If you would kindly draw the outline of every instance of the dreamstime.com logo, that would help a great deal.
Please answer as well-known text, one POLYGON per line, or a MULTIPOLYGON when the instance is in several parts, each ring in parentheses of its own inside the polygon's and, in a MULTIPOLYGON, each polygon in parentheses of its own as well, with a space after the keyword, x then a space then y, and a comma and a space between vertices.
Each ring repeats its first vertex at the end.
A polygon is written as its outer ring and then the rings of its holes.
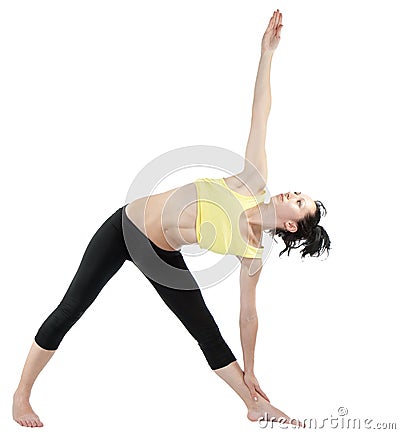
MULTIPOLYGON (((182 290, 205 289, 216 285, 233 273, 240 264, 235 255, 229 254, 222 255, 216 254, 214 262, 206 267, 201 265, 200 269, 189 271, 171 266, 158 256, 146 239, 133 234, 130 222, 123 216, 122 225, 125 243, 133 261, 147 277, 158 283, 170 288, 182 290), (137 245, 139 237, 141 245, 137 245)), ((221 171, 220 178, 238 174, 243 170, 245 161, 243 157, 227 149, 215 146, 203 146, 199 145, 177 148, 160 155, 147 164, 135 177, 129 189, 125 202, 130 203, 134 200, 154 194, 154 190, 164 179, 178 172, 192 168, 204 167, 208 169, 215 169, 221 171)), ((195 244, 182 245, 181 252, 193 257, 199 257, 208 251, 195 244)), ((272 237, 263 235, 262 244, 264 248, 262 258, 262 265, 266 261, 272 248, 273 242, 272 237)), ((269 203, 271 195, 266 187, 266 193, 264 201, 269 203)), ((217 205, 229 218, 229 214, 225 209, 224 205, 218 203, 217 205)), ((166 204, 161 215, 161 220, 168 214, 165 210, 170 204, 166 204)), ((233 198, 229 206, 238 206, 233 198)), ((204 225, 211 225, 210 221, 204 221, 204 225)), ((183 206, 188 207, 192 203, 188 203, 183 206)), ((163 235, 168 241, 168 234, 163 235)), ((174 211, 177 206, 173 203, 174 211)), ((149 233, 146 227, 144 232, 149 233)), ((189 182, 194 182, 194 177, 189 182)), ((195 196, 192 202, 196 201, 195 196)))
POLYGON ((297 419, 293 418, 288 420, 281 418, 277 419, 273 416, 268 415, 268 413, 258 419, 259 427, 263 429, 268 427, 271 428, 278 426, 285 429, 289 427, 298 429, 305 428, 322 429, 326 428, 337 429, 376 429, 397 430, 397 422, 378 422, 371 418, 348 417, 349 412, 346 407, 340 406, 337 411, 337 416, 331 415, 328 417, 318 420, 318 418, 313 418, 297 419), (301 421, 302 426, 298 425, 295 421, 301 421))

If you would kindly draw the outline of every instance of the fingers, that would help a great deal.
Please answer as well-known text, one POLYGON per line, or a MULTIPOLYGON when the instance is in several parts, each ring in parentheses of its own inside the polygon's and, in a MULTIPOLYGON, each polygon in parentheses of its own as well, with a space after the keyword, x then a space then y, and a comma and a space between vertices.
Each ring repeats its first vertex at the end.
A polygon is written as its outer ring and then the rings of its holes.
POLYGON ((260 394, 269 402, 270 402, 270 400, 266 394, 264 393, 260 394))
POLYGON ((280 35, 280 31, 282 27, 282 13, 277 13, 277 15, 275 27, 276 33, 278 37, 280 35))
POLYGON ((275 15, 274 28, 275 26, 275 29, 278 24, 280 15, 279 10, 278 8, 277 11, 274 13, 275 15))
POLYGON ((269 30, 273 29, 278 32, 278 30, 279 32, 281 27, 278 27, 281 25, 282 19, 282 13, 279 12, 279 9, 276 10, 278 11, 274 11, 273 15, 270 19, 267 30, 269 30))
POLYGON ((267 29, 268 30, 272 28, 273 28, 275 20, 275 11, 273 15, 270 19, 267 29))
POLYGON ((273 27, 276 28, 279 23, 279 22, 281 19, 282 14, 278 11, 280 10, 278 8, 277 11, 274 12, 273 19, 273 27))
POLYGON ((268 25, 268 29, 275 28, 276 26, 277 19, 279 8, 276 12, 275 10, 270 20, 268 25))
POLYGON ((269 402, 270 402, 270 401, 266 394, 259 388, 257 390, 259 394, 269 402))
POLYGON ((256 401, 258 400, 256 390, 254 386, 252 386, 250 390, 251 395, 252 399, 252 400, 256 401))

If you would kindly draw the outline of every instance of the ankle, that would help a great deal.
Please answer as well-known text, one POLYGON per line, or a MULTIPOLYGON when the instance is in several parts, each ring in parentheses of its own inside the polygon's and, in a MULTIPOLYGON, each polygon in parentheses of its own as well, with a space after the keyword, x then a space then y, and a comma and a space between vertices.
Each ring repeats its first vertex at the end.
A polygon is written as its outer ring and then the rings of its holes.
POLYGON ((14 393, 14 397, 27 398, 28 400, 31 394, 31 389, 30 387, 22 386, 18 386, 18 387, 14 393))
POLYGON ((263 408, 267 405, 268 407, 269 402, 262 397, 262 396, 257 393, 257 400, 251 400, 246 404, 249 411, 250 410, 260 410, 258 409, 263 408))
POLYGON ((246 404, 247 408, 249 411, 253 411, 258 409, 259 405, 257 401, 251 401, 246 404))

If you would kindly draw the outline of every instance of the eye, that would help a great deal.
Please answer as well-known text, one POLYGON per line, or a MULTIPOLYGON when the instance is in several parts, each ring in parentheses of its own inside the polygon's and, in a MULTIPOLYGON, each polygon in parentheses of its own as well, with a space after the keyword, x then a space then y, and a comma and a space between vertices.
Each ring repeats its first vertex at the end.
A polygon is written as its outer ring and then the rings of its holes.
MULTIPOLYGON (((297 203, 300 208, 301 206, 302 201, 300 200, 298 200, 297 203)), ((302 193, 300 192, 294 192, 294 194, 299 195, 302 193)))

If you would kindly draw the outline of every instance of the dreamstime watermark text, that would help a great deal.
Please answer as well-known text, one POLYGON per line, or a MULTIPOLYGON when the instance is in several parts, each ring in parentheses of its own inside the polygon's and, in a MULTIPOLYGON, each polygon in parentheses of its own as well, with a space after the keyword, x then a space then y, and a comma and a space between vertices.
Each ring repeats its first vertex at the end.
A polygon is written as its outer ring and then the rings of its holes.
POLYGON ((337 429, 367 429, 396 430, 400 427, 400 423, 394 422, 378 421, 372 418, 366 417, 349 417, 349 410, 345 407, 342 406, 337 409, 337 415, 331 415, 322 419, 314 418, 303 418, 305 419, 293 418, 288 419, 282 418, 277 418, 267 413, 258 419, 259 427, 263 429, 268 427, 270 428, 277 427, 285 429, 289 428, 289 427, 298 429, 305 428, 322 429, 326 428, 337 429))

